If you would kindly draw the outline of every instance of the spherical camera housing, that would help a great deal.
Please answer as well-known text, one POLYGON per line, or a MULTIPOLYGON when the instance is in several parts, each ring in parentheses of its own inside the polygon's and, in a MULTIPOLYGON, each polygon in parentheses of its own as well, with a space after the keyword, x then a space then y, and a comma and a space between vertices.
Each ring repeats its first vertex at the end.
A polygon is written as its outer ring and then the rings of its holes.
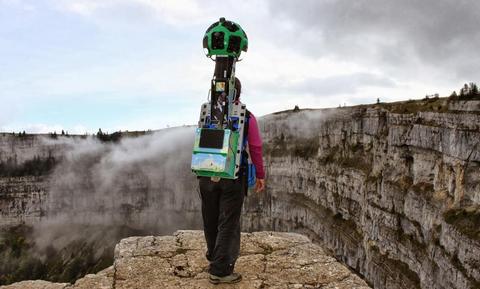
POLYGON ((230 56, 235 58, 239 57, 242 51, 247 51, 248 47, 248 39, 246 34, 240 25, 232 21, 229 21, 222 17, 220 20, 212 24, 207 30, 203 39, 203 46, 208 57, 217 56, 230 56))

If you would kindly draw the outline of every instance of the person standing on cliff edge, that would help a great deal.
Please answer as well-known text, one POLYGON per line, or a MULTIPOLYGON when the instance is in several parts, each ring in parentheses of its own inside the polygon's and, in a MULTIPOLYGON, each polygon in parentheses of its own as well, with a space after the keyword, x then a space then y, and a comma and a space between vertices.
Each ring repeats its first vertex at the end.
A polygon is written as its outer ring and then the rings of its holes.
MULTIPOLYGON (((209 281, 214 284, 225 283, 235 283, 241 281, 242 277, 240 273, 234 273, 234 267, 240 251, 240 233, 241 229, 240 222, 241 212, 244 199, 248 189, 245 172, 244 169, 240 177, 236 179, 221 179, 216 182, 209 177, 199 177, 199 183, 202 206, 202 213, 204 228, 204 233, 207 245, 207 250, 206 257, 210 264, 209 270, 210 276, 209 281)), ((253 114, 246 112, 249 116, 248 125, 248 129, 246 133, 249 154, 256 171, 256 176, 255 191, 259 193, 263 191, 265 187, 265 175, 262 156, 262 141, 256 119, 253 114)), ((241 90, 241 84, 237 77, 235 80, 236 95, 235 100, 239 102, 241 90)))

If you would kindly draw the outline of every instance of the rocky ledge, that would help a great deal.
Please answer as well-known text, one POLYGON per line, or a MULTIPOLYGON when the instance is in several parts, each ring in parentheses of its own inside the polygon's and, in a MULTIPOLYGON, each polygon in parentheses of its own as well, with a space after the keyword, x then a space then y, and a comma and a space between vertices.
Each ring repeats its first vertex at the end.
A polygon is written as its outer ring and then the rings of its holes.
POLYGON ((114 265, 94 275, 88 275, 78 280, 75 284, 53 283, 39 280, 33 281, 25 281, 1 287, 5 289, 22 288, 28 289, 91 288, 228 288, 308 288, 365 289, 370 288, 363 280, 333 258, 327 255, 322 248, 312 243, 307 237, 292 233, 266 232, 242 233, 241 254, 237 262, 236 270, 244 276, 243 281, 234 285, 211 285, 208 281, 208 263, 205 258, 205 243, 202 231, 178 231, 172 236, 163 236, 131 237, 124 239, 116 246, 114 265))

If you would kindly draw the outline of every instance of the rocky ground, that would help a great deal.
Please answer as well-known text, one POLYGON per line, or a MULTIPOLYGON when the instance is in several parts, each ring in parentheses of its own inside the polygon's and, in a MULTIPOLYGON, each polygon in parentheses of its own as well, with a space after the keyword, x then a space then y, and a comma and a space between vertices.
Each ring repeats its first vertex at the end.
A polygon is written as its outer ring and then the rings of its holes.
POLYGON ((205 244, 202 231, 178 231, 172 236, 166 236, 130 237, 122 240, 115 248, 115 258, 114 265, 94 275, 88 275, 72 284, 64 283, 53 283, 39 280, 22 282, 0 287, 4 289, 21 289, 100 288, 197 288, 308 288, 365 289, 370 288, 363 280, 333 258, 329 256, 318 246, 302 235, 291 233, 265 232, 246 233, 242 234, 241 255, 237 262, 236 270, 243 275, 243 281, 234 285, 213 285, 208 282, 208 263, 205 257, 205 244))

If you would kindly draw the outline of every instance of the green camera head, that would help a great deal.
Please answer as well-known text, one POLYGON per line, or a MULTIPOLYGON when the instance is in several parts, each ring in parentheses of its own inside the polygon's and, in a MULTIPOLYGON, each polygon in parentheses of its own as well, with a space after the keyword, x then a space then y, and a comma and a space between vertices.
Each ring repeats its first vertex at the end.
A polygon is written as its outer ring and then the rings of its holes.
POLYGON ((206 51, 207 56, 230 56, 235 58, 239 57, 242 51, 247 51, 248 47, 248 39, 246 34, 242 28, 237 24, 222 17, 218 22, 216 22, 209 27, 206 32, 203 39, 203 46, 206 51))

